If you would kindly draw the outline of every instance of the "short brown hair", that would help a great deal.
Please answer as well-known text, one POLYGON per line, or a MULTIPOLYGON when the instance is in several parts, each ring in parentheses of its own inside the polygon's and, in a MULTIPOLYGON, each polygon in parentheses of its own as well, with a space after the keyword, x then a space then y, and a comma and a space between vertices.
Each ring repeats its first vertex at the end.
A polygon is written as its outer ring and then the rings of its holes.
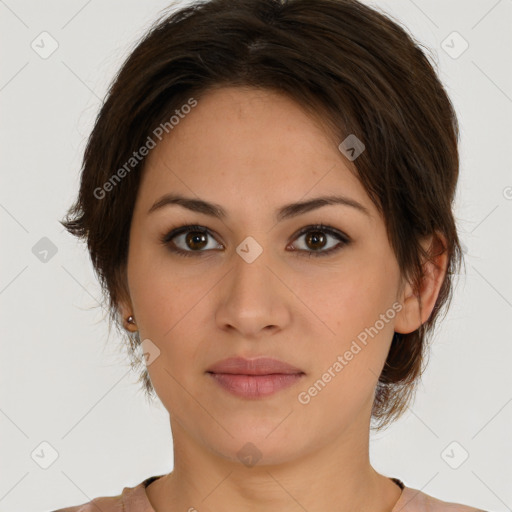
POLYGON ((330 128, 327 132, 337 145, 352 133, 365 144, 366 150, 353 162, 356 175, 385 220, 388 237, 403 275, 417 290, 422 274, 422 261, 432 256, 419 245, 424 236, 443 234, 448 258, 447 272, 431 316, 418 330, 408 334, 395 333, 376 391, 371 417, 380 429, 404 413, 424 367, 427 339, 443 306, 451 301, 453 278, 463 258, 452 210, 459 169, 458 142, 459 132, 455 111, 434 69, 414 38, 393 18, 354 0, 205 0, 162 15, 137 44, 114 79, 98 115, 84 153, 79 194, 62 225, 74 235, 87 241, 88 249, 110 311, 110 325, 114 324, 127 340, 133 368, 140 368, 140 380, 148 398, 154 391, 146 368, 137 354, 139 341, 126 336, 118 311, 120 298, 127 298, 126 271, 130 225, 145 159, 138 162, 100 199, 97 193, 148 139, 149 135, 191 97, 197 98, 216 87, 249 86, 283 93, 330 128))

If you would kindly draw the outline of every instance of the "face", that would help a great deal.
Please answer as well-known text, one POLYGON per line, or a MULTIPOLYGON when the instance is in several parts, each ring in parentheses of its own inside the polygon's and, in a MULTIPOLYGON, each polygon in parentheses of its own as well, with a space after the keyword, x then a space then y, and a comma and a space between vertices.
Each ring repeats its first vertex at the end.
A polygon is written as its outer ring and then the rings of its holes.
MULTIPOLYGON (((347 438, 367 439, 369 418, 376 384, 388 352, 398 316, 400 271, 386 235, 384 222, 339 150, 320 126, 289 98, 267 91, 226 87, 203 96, 191 110, 148 155, 132 219, 127 274, 130 303, 122 305, 126 314, 133 313, 146 351, 150 352, 148 369, 155 391, 169 412, 173 431, 227 459, 236 460, 254 445, 262 462, 274 463, 296 458, 347 438), (239 356, 251 359, 264 356, 284 361, 303 372, 299 377, 280 377, 290 385, 267 395, 241 396, 227 390, 207 369, 222 359, 239 356), (204 209, 196 212, 179 204, 166 204, 147 213, 166 193, 215 204, 225 212, 221 218, 204 209), (322 196, 344 196, 351 204, 327 204, 317 208, 283 209, 285 205, 313 200, 322 196), (196 226, 177 231, 181 226, 196 226)), ((244 384, 267 391, 279 378, 249 378, 244 384)))

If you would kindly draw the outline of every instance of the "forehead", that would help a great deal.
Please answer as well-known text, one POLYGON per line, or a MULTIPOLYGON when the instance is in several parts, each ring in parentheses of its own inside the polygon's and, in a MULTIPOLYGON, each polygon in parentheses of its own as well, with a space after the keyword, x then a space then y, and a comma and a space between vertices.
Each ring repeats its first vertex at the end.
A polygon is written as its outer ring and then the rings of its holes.
POLYGON ((246 206, 252 202, 261 204, 263 200, 279 205, 322 194, 338 192, 351 197, 371 208, 367 195, 355 174, 353 164, 342 156, 332 137, 318 120, 310 116, 292 98, 267 90, 229 87, 210 91, 197 99, 197 105, 180 116, 178 122, 148 155, 139 193, 146 204, 168 190, 195 195, 228 204, 243 196, 246 206))

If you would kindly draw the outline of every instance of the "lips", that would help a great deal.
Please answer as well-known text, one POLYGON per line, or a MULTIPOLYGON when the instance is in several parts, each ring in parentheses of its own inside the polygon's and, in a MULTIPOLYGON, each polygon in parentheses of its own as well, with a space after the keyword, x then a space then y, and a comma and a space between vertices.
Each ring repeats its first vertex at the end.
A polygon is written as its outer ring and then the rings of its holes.
POLYGON ((248 359, 241 357, 233 357, 216 362, 205 372, 212 380, 227 392, 239 398, 248 399, 261 399, 269 397, 280 391, 295 385, 304 378, 305 372, 294 366, 278 359, 263 357, 248 359))
POLYGON ((282 374, 286 375, 295 374, 305 374, 302 370, 278 359, 263 357, 252 359, 248 359, 241 357, 232 357, 217 362, 208 369, 206 373, 221 374, 244 375, 263 375, 282 374))
POLYGON ((241 357, 232 357, 218 362, 211 366, 206 372, 212 380, 227 392, 239 398, 248 399, 261 399, 269 397, 277 392, 298 384, 305 377, 305 372, 294 366, 274 358, 263 357, 252 359, 248 359, 241 357))

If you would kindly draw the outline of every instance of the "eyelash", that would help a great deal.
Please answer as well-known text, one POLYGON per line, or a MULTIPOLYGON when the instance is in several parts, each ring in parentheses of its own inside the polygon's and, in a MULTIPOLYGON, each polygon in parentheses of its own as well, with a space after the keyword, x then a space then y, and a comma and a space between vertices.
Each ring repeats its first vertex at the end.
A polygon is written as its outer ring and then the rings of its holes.
MULTIPOLYGON (((321 224, 307 226, 301 229, 294 239, 299 237, 312 231, 319 231, 330 235, 338 239, 340 243, 330 249, 317 251, 297 250, 293 252, 301 253, 306 252, 309 256, 320 257, 326 256, 339 250, 351 242, 350 238, 343 233, 329 226, 321 224)), ((181 234, 196 231, 202 234, 212 235, 211 231, 203 226, 197 225, 184 225, 175 228, 165 234, 160 238, 160 242, 167 247, 173 252, 181 256, 188 257, 207 252, 203 250, 195 251, 190 250, 186 251, 176 247, 170 240, 181 234)))

